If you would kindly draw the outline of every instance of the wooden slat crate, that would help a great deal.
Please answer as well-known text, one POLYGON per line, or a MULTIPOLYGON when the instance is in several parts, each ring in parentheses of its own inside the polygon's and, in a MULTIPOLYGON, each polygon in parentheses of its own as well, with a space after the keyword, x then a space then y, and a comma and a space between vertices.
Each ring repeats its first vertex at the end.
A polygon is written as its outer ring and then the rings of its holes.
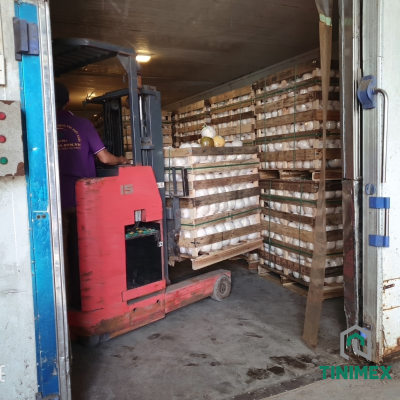
POLYGON ((172 146, 174 142, 175 130, 174 117, 174 113, 171 111, 163 110, 161 111, 162 115, 162 126, 163 144, 166 146, 172 146))
MULTIPOLYGON (((285 80, 287 81, 297 77, 302 76, 306 73, 310 73, 315 71, 314 76, 318 75, 317 69, 321 68, 320 67, 320 63, 318 59, 313 59, 298 65, 283 70, 276 73, 260 79, 253 84, 253 89, 257 91, 274 84, 280 83, 285 80)), ((332 60, 331 69, 335 70, 339 70, 339 64, 337 60, 332 60)))
MULTIPOLYGON (((313 250, 310 250, 303 247, 298 246, 282 241, 278 240, 274 238, 270 239, 265 235, 263 233, 264 243, 272 246, 277 247, 288 252, 300 254, 308 258, 313 258, 313 250)), ((328 250, 326 255, 327 259, 333 259, 342 257, 343 252, 342 248, 337 249, 328 250)))
POLYGON ((176 141, 178 147, 180 143, 197 141, 201 136, 201 130, 205 124, 209 124, 211 122, 210 105, 209 100, 201 100, 201 101, 185 106, 178 108, 176 115, 175 113, 176 141))
MULTIPOLYGON (((256 186, 255 188, 239 190, 223 193, 204 196, 199 197, 195 198, 180 198, 180 209, 189 209, 189 219, 196 220, 203 217, 202 215, 199 215, 198 208, 203 206, 235 200, 247 198, 256 197, 256 198, 251 206, 258 206, 260 189, 256 186)), ((219 214, 216 214, 215 217, 219 216, 219 214)), ((245 210, 244 206, 241 210, 245 210)))
MULTIPOLYGON (((181 217, 181 233, 178 244, 181 249, 181 258, 189 258, 194 269, 202 268, 216 262, 259 248, 262 242, 261 233, 259 198, 260 190, 258 186, 259 176, 258 172, 259 160, 257 156, 258 146, 247 146, 245 147, 233 147, 209 148, 195 147, 164 150, 167 194, 174 190, 171 176, 180 174, 180 181, 176 182, 176 191, 181 190, 185 196, 179 195, 179 205, 181 217), (226 225, 217 227, 221 224, 230 222, 243 219, 244 227, 237 223, 235 228, 226 225), (204 235, 203 227, 211 234, 204 235), (230 186, 228 192, 224 191, 226 186, 230 186), (236 175, 230 176, 234 170, 236 175), (249 234, 251 239, 246 238, 249 234), (176 164, 185 165, 181 167, 176 164), (215 190, 220 187, 220 191, 215 190), (218 210, 227 210, 222 212, 218 210), (207 229, 212 227, 216 229, 207 229)), ((172 206, 172 198, 167 198, 167 206, 172 206)))
MULTIPOLYGON (((187 185, 188 189, 188 196, 183 195, 182 197, 197 197, 196 191, 200 189, 206 189, 219 187, 228 185, 230 186, 238 184, 248 183, 252 183, 256 186, 258 186, 258 182, 260 178, 260 176, 256 171, 257 168, 254 168, 253 174, 247 175, 238 175, 234 177, 211 179, 197 181, 193 181, 194 175, 188 174, 188 181, 187 185)), ((167 175, 170 180, 165 182, 165 188, 167 196, 174 193, 173 183, 171 181, 173 177, 167 175)), ((177 182, 177 191, 183 191, 183 182, 177 182)))
POLYGON ((182 164, 185 159, 184 166, 187 177, 187 181, 181 183, 182 176, 177 185, 177 190, 181 192, 185 186, 189 192, 181 194, 182 197, 197 197, 197 191, 201 189, 215 188, 230 185, 237 185, 252 182, 254 186, 258 186, 259 175, 258 172, 259 161, 257 157, 257 146, 240 147, 202 148, 200 147, 172 149, 164 149, 164 156, 166 194, 170 195, 174 192, 173 181, 173 168, 182 168, 175 165, 182 164), (198 180, 198 175, 204 175, 209 174, 208 179, 198 180), (232 171, 236 171, 237 175, 227 177, 225 172, 232 174, 232 171), (208 162, 213 159, 222 159, 227 161, 218 161, 208 162), (214 175, 214 179, 210 178, 210 174, 214 175), (209 161, 204 163, 198 161, 209 161))
MULTIPOLYGON (((261 171, 277 170, 275 177, 284 178, 287 170, 293 171, 294 175, 301 176, 302 170, 308 170, 314 179, 319 179, 313 172, 319 172, 321 165, 320 161, 322 152, 308 151, 314 149, 321 149, 323 112, 322 107, 322 86, 318 60, 311 60, 260 80, 252 85, 255 91, 256 137, 255 143, 259 145, 262 152, 269 153, 262 160, 261 171), (314 143, 300 142, 301 140, 314 143), (289 152, 293 152, 290 158, 289 152)), ((329 96, 327 123, 329 141, 337 140, 333 145, 327 144, 328 157, 330 157, 329 168, 339 169, 341 165, 340 151, 330 151, 340 148, 340 113, 338 69, 338 62, 333 61, 331 67, 331 84, 329 96)))
POLYGON ((220 95, 214 96, 209 99, 211 106, 211 124, 217 132, 219 136, 223 136, 228 143, 234 140, 242 140, 246 143, 253 143, 255 138, 255 125, 254 102, 254 92, 251 85, 227 92, 220 95))
POLYGON ((204 217, 188 219, 181 218, 181 226, 183 230, 192 230, 200 228, 205 228, 220 223, 229 222, 241 218, 261 213, 261 208, 257 205, 251 205, 247 207, 237 210, 228 211, 214 215, 204 217))
MULTIPOLYGON (((283 272, 270 268, 266 265, 259 265, 258 270, 259 275, 264 278, 279 285, 296 293, 304 297, 308 297, 308 292, 309 286, 308 282, 296 278, 292 275, 287 275, 283 272)), ((324 300, 338 297, 342 297, 344 292, 343 285, 339 283, 328 284, 324 285, 322 293, 323 299, 324 300)))
MULTIPOLYGON (((293 113, 285 115, 273 117, 267 119, 261 118, 262 114, 257 114, 256 128, 257 130, 291 124, 297 123, 310 122, 317 122, 322 123, 323 119, 323 110, 312 110, 314 109, 305 111, 293 113)), ((327 121, 340 121, 340 111, 330 110, 327 114, 327 121)))
MULTIPOLYGON (((263 260, 261 265, 267 266, 271 263, 281 266, 283 271, 288 269, 292 271, 309 277, 311 273, 311 267, 300 264, 286 259, 278 256, 274 254, 270 254, 262 249, 258 250, 259 257, 263 260)), ((326 278, 343 276, 343 265, 339 266, 329 267, 325 268, 325 276, 326 278)), ((274 268, 268 267, 272 270, 274 268)))
MULTIPOLYGON (((315 239, 315 230, 319 183, 312 181, 305 181, 301 180, 291 181, 270 179, 260 181, 261 195, 262 234, 264 238, 265 250, 260 250, 260 257, 268 260, 284 271, 285 276, 289 276, 294 273, 296 279, 309 277, 315 239), (280 249, 278 255, 276 249, 280 249)), ((343 217, 341 209, 342 204, 341 193, 342 187, 340 182, 335 181, 331 182, 327 181, 325 187, 327 197, 326 202, 327 211, 326 224, 329 228, 326 233, 328 245, 327 260, 338 259, 342 264, 343 254, 343 217)), ((326 277, 343 276, 341 265, 334 267, 337 275, 332 274, 332 269, 326 277)))

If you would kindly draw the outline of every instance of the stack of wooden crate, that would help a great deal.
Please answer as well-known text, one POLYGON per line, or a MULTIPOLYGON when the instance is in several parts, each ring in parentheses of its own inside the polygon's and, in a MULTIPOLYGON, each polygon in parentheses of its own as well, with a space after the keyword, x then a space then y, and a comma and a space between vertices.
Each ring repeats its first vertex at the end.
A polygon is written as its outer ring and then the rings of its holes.
POLYGON ((131 117, 129 108, 123 107, 122 108, 122 115, 123 135, 123 139, 124 149, 125 155, 127 159, 132 160, 132 145, 131 126, 130 119, 131 117))
MULTIPOLYGON (((317 60, 312 60, 260 80, 253 85, 255 91, 256 135, 256 143, 260 146, 261 176, 260 186, 262 190, 261 198, 264 247, 259 252, 260 265, 259 274, 288 288, 306 296, 310 275, 315 239, 316 212, 323 147, 323 120, 321 74, 317 60)), ((325 273, 324 299, 343 295, 343 224, 341 190, 341 151, 340 128, 339 75, 337 63, 333 62, 332 66, 327 119, 327 139, 325 151, 327 162, 326 178, 327 238, 327 258, 325 273)))
POLYGON ((175 193, 180 197, 181 231, 179 241, 179 245, 182 258, 187 258, 191 260, 193 269, 199 269, 218 262, 258 248, 262 245, 261 232, 259 197, 260 192, 258 166, 259 168, 258 150, 256 146, 230 147, 208 148, 194 147, 164 150, 166 194, 171 196, 175 193), (175 173, 175 183, 173 178, 175 173))
POLYGON ((178 108, 175 118, 176 135, 175 136, 177 148, 182 143, 192 143, 197 142, 201 137, 201 131, 204 125, 210 124, 211 120, 210 109, 210 104, 208 100, 201 100, 201 101, 185 106, 178 108))
MULTIPOLYGON (((260 262, 259 273, 272 279, 280 274, 280 282, 300 291, 299 285, 293 286, 296 282, 308 287, 315 240, 315 227, 319 182, 303 180, 292 181, 273 179, 260 181, 261 192, 262 233, 264 241, 264 248, 259 251, 260 262)), ((324 297, 334 297, 343 295, 342 285, 343 279, 343 242, 342 187, 340 181, 327 181, 325 186, 326 192, 326 212, 327 256, 324 293, 324 297)))
MULTIPOLYGON (((256 142, 260 147, 261 170, 268 172, 264 177, 275 177, 280 178, 305 176, 308 172, 310 177, 321 169, 322 149, 322 134, 323 122, 321 75, 317 60, 313 60, 257 81, 254 85, 256 106, 256 142)), ((339 73, 338 69, 332 69, 327 122, 327 143, 326 154, 328 171, 327 176, 333 179, 341 177, 340 120, 339 83, 339 73)), ((337 67, 337 63, 333 63, 333 67, 337 67)))
POLYGON ((235 140, 241 140, 246 144, 253 145, 255 138, 255 124, 254 101, 254 92, 251 85, 227 92, 210 98, 209 101, 211 105, 211 123, 218 135, 224 137, 226 142, 231 142, 235 140))
POLYGON ((164 146, 172 146, 174 142, 175 127, 174 122, 174 116, 172 111, 170 111, 162 110, 162 128, 163 142, 164 146))

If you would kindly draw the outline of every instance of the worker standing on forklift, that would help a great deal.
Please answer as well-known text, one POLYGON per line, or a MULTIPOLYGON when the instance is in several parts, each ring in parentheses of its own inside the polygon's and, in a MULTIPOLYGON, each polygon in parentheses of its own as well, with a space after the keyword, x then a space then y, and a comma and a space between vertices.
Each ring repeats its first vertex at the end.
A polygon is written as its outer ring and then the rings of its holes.
POLYGON ((118 165, 129 164, 129 160, 122 156, 117 157, 108 152, 94 127, 89 120, 75 116, 71 112, 66 110, 69 100, 69 91, 63 84, 55 82, 55 95, 57 114, 57 130, 61 196, 64 254, 65 272, 68 304, 74 307, 80 307, 79 267, 77 227, 75 185, 78 179, 96 177, 95 156, 103 163, 109 165, 118 165))

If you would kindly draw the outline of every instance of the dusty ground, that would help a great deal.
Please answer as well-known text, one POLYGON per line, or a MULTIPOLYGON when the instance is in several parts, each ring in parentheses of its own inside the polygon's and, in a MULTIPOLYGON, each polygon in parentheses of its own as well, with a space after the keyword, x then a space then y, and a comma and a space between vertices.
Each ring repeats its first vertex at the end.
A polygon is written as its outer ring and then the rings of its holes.
POLYGON ((343 360, 339 357, 339 334, 345 327, 342 298, 324 301, 319 346, 315 352, 306 347, 301 339, 306 299, 266 280, 240 267, 226 264, 220 266, 232 270, 233 284, 231 296, 223 302, 217 302, 208 298, 167 315, 165 319, 139 329, 90 349, 73 344, 73 355, 72 391, 74 400, 89 400, 133 399, 138 400, 177 399, 206 399, 219 400, 231 398, 242 399, 260 399, 280 391, 260 391, 257 396, 253 393, 263 388, 283 385, 290 389, 319 380, 322 376, 318 366, 341 364, 343 360))

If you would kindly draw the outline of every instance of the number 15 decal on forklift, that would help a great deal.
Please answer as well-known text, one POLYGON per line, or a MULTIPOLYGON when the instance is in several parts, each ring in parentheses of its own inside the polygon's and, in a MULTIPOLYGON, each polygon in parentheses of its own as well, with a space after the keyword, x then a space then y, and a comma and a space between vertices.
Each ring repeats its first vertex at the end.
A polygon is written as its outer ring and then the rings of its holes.
POLYGON ((121 185, 121 195, 126 195, 133 194, 133 185, 131 184, 127 184, 125 185, 121 185))

